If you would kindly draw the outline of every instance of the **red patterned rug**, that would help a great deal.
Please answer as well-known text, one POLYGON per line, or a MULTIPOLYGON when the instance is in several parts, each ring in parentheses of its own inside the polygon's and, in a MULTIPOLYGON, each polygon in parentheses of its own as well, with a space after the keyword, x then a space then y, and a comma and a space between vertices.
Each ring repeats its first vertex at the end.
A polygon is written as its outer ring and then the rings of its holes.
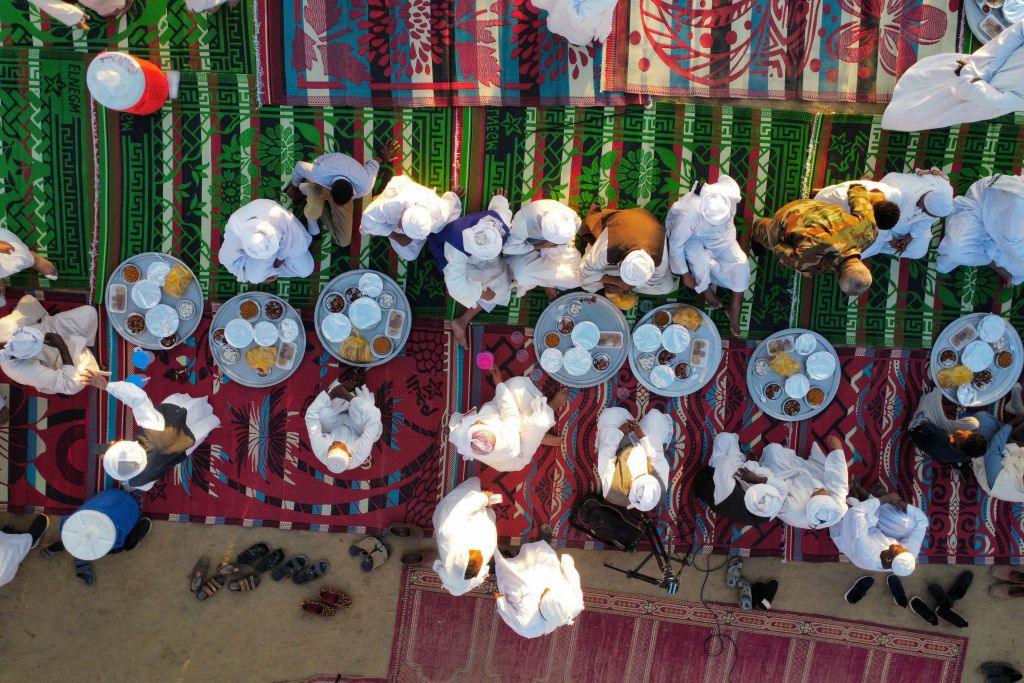
POLYGON ((519 637, 499 619, 491 595, 493 583, 458 598, 444 591, 437 576, 427 569, 413 568, 405 571, 398 609, 388 680, 396 683, 463 680, 530 681, 560 680, 599 681, 694 681, 808 680, 812 672, 829 672, 820 678, 831 683, 896 680, 950 683, 960 680, 969 641, 965 638, 793 612, 778 611, 743 613, 736 607, 715 603, 706 606, 677 600, 590 589, 584 591, 586 608, 572 627, 561 628, 548 636, 530 640, 519 637), (723 654, 710 658, 704 646, 718 620, 726 637, 723 654))

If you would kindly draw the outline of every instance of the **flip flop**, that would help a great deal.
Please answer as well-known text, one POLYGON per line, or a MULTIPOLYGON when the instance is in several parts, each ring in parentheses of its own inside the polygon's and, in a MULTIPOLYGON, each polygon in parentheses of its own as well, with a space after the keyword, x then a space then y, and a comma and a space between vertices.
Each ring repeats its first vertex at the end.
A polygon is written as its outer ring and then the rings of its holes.
POLYGON ((309 558, 301 554, 293 557, 286 562, 275 569, 270 577, 275 581, 280 581, 295 573, 304 569, 309 565, 309 558))
POLYGON ((328 573, 330 566, 328 560, 322 560, 310 565, 293 575, 292 579, 294 583, 299 585, 304 584, 312 580, 328 573))
POLYGON ((361 568, 363 572, 370 572, 383 564, 390 557, 391 551, 390 547, 379 539, 374 539, 376 543, 373 549, 364 555, 361 562, 361 568))
POLYGON ((352 605, 352 599, 347 593, 336 588, 326 586, 322 586, 319 591, 320 598, 325 603, 336 608, 346 608, 352 605))
POLYGON ((252 546, 237 556, 235 564, 245 564, 252 565, 261 558, 270 553, 270 547, 265 543, 260 542, 252 546))
POLYGON ((205 601, 213 596, 224 586, 225 582, 223 576, 218 575, 214 575, 207 580, 196 594, 197 599, 201 601, 205 601))
POLYGON ((192 569, 190 576, 190 591, 194 593, 200 589, 206 580, 206 575, 209 569, 209 560, 204 557, 197 561, 192 569))
POLYGON ((228 584, 229 590, 236 592, 248 592, 254 590, 260 585, 261 581, 260 577, 254 574, 243 579, 231 580, 228 584))
POLYGON ((256 573, 261 574, 280 565, 284 560, 286 554, 284 548, 279 548, 259 559, 253 566, 256 573))
POLYGON ((93 571, 92 562, 80 560, 75 560, 74 564, 76 576, 84 582, 88 586, 94 585, 95 580, 95 576, 93 571))

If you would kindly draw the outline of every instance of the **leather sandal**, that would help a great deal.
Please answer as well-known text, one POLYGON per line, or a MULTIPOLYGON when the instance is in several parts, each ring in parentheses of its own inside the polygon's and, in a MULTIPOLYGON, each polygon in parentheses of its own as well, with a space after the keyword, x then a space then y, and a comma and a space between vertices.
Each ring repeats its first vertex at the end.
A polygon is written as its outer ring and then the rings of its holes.
POLYGON ((319 591, 320 599, 325 603, 336 608, 346 608, 352 605, 352 599, 347 593, 336 588, 326 586, 322 586, 319 591))
POLYGON ((215 595, 224 585, 225 581, 222 575, 214 575, 207 580, 196 594, 197 599, 204 601, 215 595))
POLYGON ((248 592, 256 589, 260 584, 261 580, 260 576, 254 574, 242 579, 231 580, 228 585, 229 589, 234 592, 248 592))
POLYGON ((195 564, 190 574, 190 591, 194 593, 200 589, 205 581, 209 568, 209 560, 205 557, 199 559, 195 564))
POLYGON ((304 612, 311 615, 326 618, 334 617, 336 613, 336 608, 322 601, 306 600, 301 603, 301 607, 304 612))
POLYGON ((327 560, 323 559, 310 565, 293 575, 292 579, 294 583, 299 585, 304 584, 314 579, 324 575, 329 571, 330 565, 327 560))

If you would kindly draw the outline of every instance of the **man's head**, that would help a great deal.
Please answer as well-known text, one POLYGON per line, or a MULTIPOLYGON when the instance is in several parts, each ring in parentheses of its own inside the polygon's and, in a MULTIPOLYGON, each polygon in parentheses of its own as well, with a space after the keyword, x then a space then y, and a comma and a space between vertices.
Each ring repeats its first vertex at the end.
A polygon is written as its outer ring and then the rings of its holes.
POLYGON ((342 472, 347 469, 351 459, 351 453, 345 443, 336 440, 328 449, 326 457, 327 468, 333 472, 342 472))
POLYGON ((633 478, 628 496, 630 502, 627 507, 631 509, 636 509, 640 511, 649 511, 656 507, 662 496, 662 491, 661 486, 657 478, 649 474, 644 474, 633 478))
POLYGON ((146 452, 142 445, 135 441, 120 440, 112 442, 104 454, 103 459, 103 466, 106 473, 115 480, 122 482, 128 481, 142 472, 146 467, 148 460, 146 452))
POLYGON ((870 287, 872 283, 872 276, 870 271, 860 258, 854 257, 845 260, 840 264, 838 275, 840 289, 849 297, 858 297, 864 294, 870 287))
POLYGON ((619 269, 621 278, 625 284, 631 287, 637 287, 645 285, 654 275, 656 267, 653 259, 647 252, 640 249, 636 249, 628 253, 620 265, 619 269))
POLYGON ((486 455, 492 452, 496 445, 496 433, 491 429, 483 426, 478 423, 471 428, 470 433, 470 446, 474 454, 481 455, 486 455))
POLYGON ((560 591, 553 591, 547 587, 542 594, 539 606, 539 614, 545 621, 559 626, 572 624, 574 619, 581 611, 571 600, 563 599, 560 591))
POLYGON ((805 504, 805 513, 812 529, 820 529, 830 527, 840 520, 844 511, 838 502, 830 495, 826 489, 816 489, 805 504))
POLYGON ((888 230, 893 228, 899 222, 900 216, 900 210, 898 205, 893 202, 887 200, 876 203, 873 208, 876 224, 879 229, 888 230))
POLYGON ((468 552, 468 557, 463 578, 466 580, 470 580, 478 576, 483 565, 483 557, 481 551, 476 549, 470 549, 468 552))
POLYGON ((942 188, 930 191, 921 196, 918 202, 918 207, 931 216, 935 218, 943 218, 949 216, 954 207, 953 201, 954 197, 951 185, 948 182, 943 184, 942 188))
POLYGON ((0 352, 0 360, 15 359, 27 359, 35 357, 42 351, 44 343, 44 334, 39 330, 33 327, 20 326, 10 337, 0 352))
POLYGON ((433 221, 431 214, 427 208, 419 205, 413 205, 406 209, 403 213, 400 221, 402 230, 407 236, 413 239, 426 239, 431 232, 433 221))
POLYGON ((953 446, 969 457, 974 458, 985 455, 988 445, 986 438, 981 434, 975 431, 963 430, 956 430, 950 434, 950 441, 953 446))
POLYGON ((334 204, 339 206, 343 206, 352 200, 354 192, 353 187, 349 181, 345 179, 337 179, 332 184, 330 189, 331 199, 334 204))
POLYGON ((897 543, 894 543, 880 553, 880 560, 883 568, 887 569, 891 569, 896 576, 905 577, 913 573, 916 566, 916 560, 905 547, 897 543))

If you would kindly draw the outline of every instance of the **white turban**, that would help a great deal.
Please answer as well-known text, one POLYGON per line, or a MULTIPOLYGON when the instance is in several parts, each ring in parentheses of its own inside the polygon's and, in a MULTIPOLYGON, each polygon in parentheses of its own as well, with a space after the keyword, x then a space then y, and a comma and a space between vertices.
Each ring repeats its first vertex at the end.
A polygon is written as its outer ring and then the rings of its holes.
POLYGON ((908 515, 895 506, 888 504, 884 504, 879 507, 877 514, 877 525, 880 531, 891 538, 896 539, 901 539, 906 537, 911 531, 913 526, 908 515))
POLYGON ((500 254, 503 246, 502 233, 499 222, 491 216, 486 216, 478 221, 476 225, 465 230, 463 234, 463 247, 470 256, 483 260, 491 260, 497 258, 500 254))
POLYGON ((746 508, 755 515, 768 518, 773 518, 778 515, 782 507, 784 500, 775 487, 768 484, 754 484, 747 489, 744 498, 746 508))
POLYGON ((326 455, 326 467, 333 473, 341 473, 348 469, 351 458, 351 455, 347 449, 343 450, 339 448, 335 448, 332 443, 326 455))
POLYGON ((273 224, 265 220, 259 220, 248 223, 239 231, 243 249, 248 256, 254 259, 263 260, 273 259, 277 254, 280 246, 280 236, 273 224))
POLYGON ((563 591, 558 587, 552 587, 547 590, 540 599, 539 610, 543 619, 550 624, 556 624, 560 626, 572 624, 574 619, 583 609, 582 601, 570 591, 563 591))
POLYGON ((541 219, 541 229, 543 239, 554 244, 567 244, 574 238, 578 229, 577 218, 569 209, 548 211, 541 219))
POLYGON ((698 210, 704 220, 713 225, 722 225, 729 221, 733 218, 735 208, 741 198, 740 189, 737 183, 730 176, 722 176, 717 183, 703 185, 701 190, 698 210))
POLYGON ((42 351, 44 335, 41 331, 35 328, 21 326, 10 337, 0 355, 0 360, 17 359, 29 359, 35 357, 42 351))
POLYGON ((625 257, 620 266, 620 276, 624 283, 632 287, 636 287, 644 285, 653 277, 656 267, 652 257, 643 250, 633 250, 625 257))
POLYGON ((491 443, 496 443, 497 433, 489 424, 476 424, 479 418, 475 409, 466 414, 454 413, 449 421, 450 439, 461 456, 470 459, 475 458, 478 453, 485 454, 493 450, 493 445, 489 451, 481 447, 491 443), (473 450, 476 444, 477 449, 473 450))
POLYGON ((811 528, 816 529, 826 528, 835 524, 840 520, 843 514, 843 510, 839 503, 830 495, 825 494, 811 495, 805 506, 805 512, 807 517, 811 524, 811 528))
POLYGON ((103 457, 103 467, 107 474, 116 481, 123 482, 128 481, 143 471, 147 465, 148 459, 145 449, 136 441, 116 441, 108 448, 103 457), (130 465, 123 473, 118 465, 122 462, 130 465))
POLYGON ((892 573, 898 576, 905 577, 913 573, 916 567, 916 560, 912 554, 908 552, 901 552, 893 558, 891 565, 892 573))
POLYGON ((657 478, 650 474, 644 474, 634 478, 631 484, 629 494, 629 502, 628 509, 636 509, 640 511, 649 511, 656 507, 662 496, 661 486, 657 478))
POLYGON ((938 217, 947 217, 953 211, 953 191, 951 186, 944 182, 941 189, 935 189, 928 192, 924 195, 924 207, 929 214, 938 217))
POLYGON ((404 233, 409 237, 416 240, 425 239, 431 232, 433 221, 428 208, 418 205, 413 205, 405 210, 401 218, 401 226, 404 233))

